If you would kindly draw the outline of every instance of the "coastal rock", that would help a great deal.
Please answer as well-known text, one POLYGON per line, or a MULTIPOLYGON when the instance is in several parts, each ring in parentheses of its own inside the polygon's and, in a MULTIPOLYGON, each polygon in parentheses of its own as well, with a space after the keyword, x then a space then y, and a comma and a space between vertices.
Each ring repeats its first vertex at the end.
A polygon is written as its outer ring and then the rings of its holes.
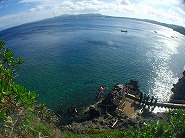
POLYGON ((61 125, 61 129, 65 131, 70 131, 76 133, 86 133, 90 128, 99 130, 104 129, 112 129, 123 130, 130 127, 134 128, 138 127, 143 128, 149 123, 156 123, 160 121, 158 120, 164 120, 166 119, 164 115, 166 113, 157 114, 153 113, 149 110, 147 109, 143 109, 141 113, 138 115, 135 114, 134 116, 127 114, 132 112, 132 110, 126 110, 125 106, 126 107, 129 108, 133 108, 134 112, 136 110, 131 105, 132 100, 130 99, 124 99, 126 98, 122 95, 127 92, 127 90, 133 94, 137 94, 139 91, 138 86, 138 82, 136 81, 131 80, 130 82, 125 85, 117 83, 112 90, 105 97, 105 98, 90 106, 85 110, 82 113, 82 119, 78 119, 78 123, 74 123, 66 125, 61 125), (122 90, 126 91, 124 92, 120 91, 122 90))
POLYGON ((171 98, 172 102, 174 100, 185 100, 185 70, 183 73, 183 77, 178 80, 180 81, 176 82, 178 83, 173 85, 174 87, 172 89, 173 94, 171 98))
POLYGON ((146 126, 146 124, 151 123, 156 123, 160 120, 165 120, 165 113, 162 113, 158 114, 153 114, 152 116, 144 118, 145 117, 133 118, 127 118, 126 115, 122 114, 118 114, 113 116, 114 115, 108 114, 106 114, 89 121, 85 121, 80 123, 73 123, 70 125, 63 125, 62 124, 61 129, 65 131, 70 131, 74 133, 79 134, 86 133, 86 132, 89 128, 98 129, 96 130, 107 129, 112 129, 123 130, 130 127, 138 127, 142 128, 146 126))

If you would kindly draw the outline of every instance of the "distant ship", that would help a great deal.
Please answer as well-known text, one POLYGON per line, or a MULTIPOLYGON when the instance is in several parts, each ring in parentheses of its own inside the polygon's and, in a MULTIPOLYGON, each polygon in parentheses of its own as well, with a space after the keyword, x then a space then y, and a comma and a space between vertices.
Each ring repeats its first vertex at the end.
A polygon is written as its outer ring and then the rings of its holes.
POLYGON ((121 32, 123 32, 127 33, 129 31, 125 30, 121 30, 121 32))
POLYGON ((157 31, 153 31, 156 33, 157 33, 157 31))

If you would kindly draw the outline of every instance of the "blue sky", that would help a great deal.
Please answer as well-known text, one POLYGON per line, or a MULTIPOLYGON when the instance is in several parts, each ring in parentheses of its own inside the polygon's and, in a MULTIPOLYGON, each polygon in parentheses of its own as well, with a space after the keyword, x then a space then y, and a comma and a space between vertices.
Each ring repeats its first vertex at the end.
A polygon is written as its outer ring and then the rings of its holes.
POLYGON ((31 22, 65 14, 73 14, 94 13, 98 13, 112 16, 129 17, 147 19, 157 20, 158 21, 167 23, 180 25, 185 27, 185 0, 0 0, 0 31, 7 28, 25 23, 31 22))

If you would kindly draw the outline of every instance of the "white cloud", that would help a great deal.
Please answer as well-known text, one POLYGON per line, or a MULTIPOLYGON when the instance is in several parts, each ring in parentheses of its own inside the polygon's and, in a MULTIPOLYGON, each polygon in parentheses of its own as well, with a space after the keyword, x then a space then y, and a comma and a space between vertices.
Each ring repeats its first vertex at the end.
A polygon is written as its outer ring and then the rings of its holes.
POLYGON ((0 5, 4 3, 6 1, 2 1, 1 0, 0 5))
POLYGON ((39 5, 34 8, 29 9, 28 12, 34 12, 39 11, 44 9, 44 7, 40 5, 39 5))
POLYGON ((3 3, 6 1, 1 1, 0 4, 0 8, 4 7, 3 6, 3 3))
POLYGON ((182 24, 185 24, 185 18, 183 18, 173 10, 171 9, 170 8, 166 14, 165 12, 165 16, 171 20, 172 22, 172 23, 176 24, 178 22, 182 24))
POLYGON ((4 1, 4 0, 0 2, 0 8, 6 7, 6 6, 10 5, 13 0, 8 0, 4 1))
POLYGON ((173 4, 171 5, 175 4, 176 5, 181 4, 181 0, 152 0, 154 1, 148 0, 141 0, 140 2, 145 4, 156 5, 169 5, 173 4))
POLYGON ((130 5, 131 4, 129 0, 117 0, 116 2, 122 5, 130 5))
MULTIPOLYGON (((101 0, 82 0, 77 2, 73 2, 70 0, 21 0, 21 3, 35 3, 36 5, 35 7, 30 9, 27 11, 12 15, 5 16, 0 18, 0 22, 1 24, 0 29, 5 27, 6 26, 10 27, 11 26, 29 22, 43 19, 64 14, 70 14, 91 13, 99 13, 107 15, 118 16, 124 16, 138 18, 145 18, 152 19, 164 22, 172 23, 181 25, 185 26, 185 18, 184 18, 179 15, 172 9, 168 9, 168 10, 160 8, 158 8, 146 3, 150 1, 148 0, 142 0, 143 2, 144 3, 134 4, 132 3, 128 0, 115 0, 111 2, 105 2, 101 0)), ((153 1, 156 4, 163 3, 167 2, 167 0, 155 0, 155 2, 153 1)), ((168 4, 170 3, 177 4, 178 4, 179 0, 168 0, 168 4)), ((176 8, 179 12, 184 14, 184 10, 176 8)))
POLYGON ((2 24, 0 24, 0 28, 1 28, 5 25, 2 24))
POLYGON ((39 4, 45 6, 50 6, 57 5, 63 2, 64 1, 66 0, 21 0, 20 3, 34 3, 39 4))
POLYGON ((185 10, 184 12, 181 8, 177 7, 177 9, 181 14, 185 15, 185 10))

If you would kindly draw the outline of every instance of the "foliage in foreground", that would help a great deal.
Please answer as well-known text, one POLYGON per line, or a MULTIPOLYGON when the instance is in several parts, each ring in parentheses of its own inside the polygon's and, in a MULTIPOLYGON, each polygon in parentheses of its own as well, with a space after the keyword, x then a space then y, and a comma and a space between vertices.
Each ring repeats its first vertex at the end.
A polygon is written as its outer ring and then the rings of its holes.
POLYGON ((173 110, 175 111, 170 111, 166 117, 167 117, 167 121, 163 122, 165 121, 160 120, 158 123, 154 124, 147 124, 145 128, 138 128, 140 127, 134 128, 130 128, 120 131, 122 130, 117 130, 111 129, 101 130, 91 129, 87 130, 86 134, 76 135, 71 133, 67 133, 63 134, 63 137, 78 138, 84 137, 93 138, 136 138, 184 138, 185 136, 185 110, 173 110))
POLYGON ((0 137, 33 137, 37 137, 40 135, 50 135, 51 133, 50 127, 46 125, 54 122, 56 118, 55 117, 53 113, 44 106, 42 105, 37 105, 36 103, 36 99, 38 95, 35 92, 29 91, 23 86, 20 85, 13 82, 13 78, 17 76, 17 70, 19 66, 19 65, 23 63, 23 59, 22 58, 14 59, 14 55, 11 51, 10 49, 5 48, 5 43, 4 41, 0 41, 0 137))

